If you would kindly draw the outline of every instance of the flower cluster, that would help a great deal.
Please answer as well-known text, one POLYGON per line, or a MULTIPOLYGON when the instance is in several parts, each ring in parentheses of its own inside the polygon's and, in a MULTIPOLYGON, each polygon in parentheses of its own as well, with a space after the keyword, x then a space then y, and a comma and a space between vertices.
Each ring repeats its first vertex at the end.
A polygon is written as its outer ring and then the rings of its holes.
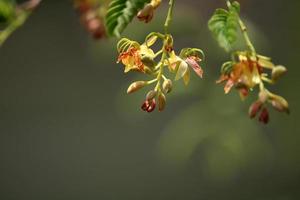
POLYGON ((74 5, 76 9, 79 13, 81 22, 89 33, 96 39, 100 39, 104 37, 105 37, 106 33, 105 26, 103 22, 103 18, 101 14, 101 7, 98 0, 74 0, 74 5))
POLYGON ((154 111, 158 103, 158 110, 163 111, 166 105, 166 95, 172 91, 173 83, 172 81, 164 75, 164 69, 166 68, 172 73, 176 74, 175 79, 176 80, 184 79, 183 80, 186 85, 190 82, 190 67, 201 79, 203 75, 203 71, 199 64, 202 60, 204 56, 202 51, 200 49, 190 48, 182 49, 180 54, 178 56, 173 49, 173 39, 170 34, 152 33, 147 36, 145 41, 143 44, 124 38, 119 41, 118 46, 119 55, 118 62, 123 64, 125 67, 125 73, 132 71, 134 71, 154 77, 154 79, 147 81, 137 81, 131 84, 126 92, 129 94, 134 92, 149 85, 156 84, 154 88, 147 93, 145 100, 141 107, 143 111, 150 112, 154 111), (150 48, 156 43, 157 39, 161 39, 163 43, 162 49, 157 52, 150 48), (160 58, 157 62, 157 60, 160 55, 160 58))
POLYGON ((221 74, 222 72, 221 78, 216 82, 219 83, 226 82, 224 87, 225 93, 229 93, 234 86, 239 92, 242 99, 246 98, 250 92, 258 85, 260 91, 258 96, 258 100, 253 103, 250 107, 249 112, 249 116, 254 119, 260 112, 259 121, 263 123, 269 123, 269 113, 267 107, 267 103, 270 103, 277 111, 289 113, 289 106, 287 101, 282 97, 274 94, 265 88, 265 83, 275 84, 281 76, 287 72, 286 68, 282 66, 277 66, 272 63, 270 58, 264 56, 253 54, 253 52, 249 52, 236 52, 232 61, 224 63, 222 67, 221 74), (266 73, 265 70, 270 70, 270 73, 266 73), (271 76, 269 79, 269 74, 271 76))

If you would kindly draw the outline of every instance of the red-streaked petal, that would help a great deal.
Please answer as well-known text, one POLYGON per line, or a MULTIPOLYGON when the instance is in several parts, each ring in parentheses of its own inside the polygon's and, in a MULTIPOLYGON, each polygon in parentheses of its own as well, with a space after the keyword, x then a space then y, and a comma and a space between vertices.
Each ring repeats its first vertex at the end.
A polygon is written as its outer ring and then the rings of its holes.
POLYGON ((198 65, 198 61, 201 61, 195 57, 187 57, 185 61, 187 62, 190 67, 192 67, 192 68, 199 77, 203 78, 203 71, 199 64, 198 65))
POLYGON ((226 84, 224 88, 225 93, 228 94, 233 86, 234 86, 234 81, 233 81, 230 79, 229 79, 226 84))

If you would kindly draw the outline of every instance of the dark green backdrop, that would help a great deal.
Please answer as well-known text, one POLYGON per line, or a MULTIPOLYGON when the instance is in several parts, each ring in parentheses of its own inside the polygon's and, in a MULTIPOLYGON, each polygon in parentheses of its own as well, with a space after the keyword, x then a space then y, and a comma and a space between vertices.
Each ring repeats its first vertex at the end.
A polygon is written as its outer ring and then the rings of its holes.
MULTIPOLYGON (((177 0, 176 9, 172 31, 174 35, 176 48, 195 46, 204 49, 207 55, 204 81, 193 75, 190 87, 185 89, 182 83, 176 83, 176 88, 169 99, 167 110, 162 113, 145 114, 138 109, 144 94, 125 95, 126 89, 131 81, 139 79, 135 74, 125 76, 121 65, 115 64, 116 59, 115 40, 94 42, 79 24, 77 16, 71 5, 71 1, 55 0, 45 0, 25 25, 10 38, 0 50, 0 200, 7 200, 165 200, 300 200, 300 151, 299 110, 300 96, 299 92, 300 26, 300 0, 245 0, 241 2, 243 14, 251 31, 251 35, 260 53, 274 57, 274 62, 286 65, 290 72, 272 90, 278 92, 289 100, 292 112, 290 116, 275 112, 271 113, 271 124, 264 126, 247 118, 247 107, 254 98, 241 102, 237 94, 224 95, 222 86, 214 85, 219 73, 219 65, 229 58, 217 45, 208 32, 206 23, 215 8, 223 5, 225 1, 215 0, 177 0)), ((135 22, 126 30, 125 35, 141 41, 146 34, 153 30, 161 30, 166 7, 161 7, 154 21, 148 26, 135 22)))

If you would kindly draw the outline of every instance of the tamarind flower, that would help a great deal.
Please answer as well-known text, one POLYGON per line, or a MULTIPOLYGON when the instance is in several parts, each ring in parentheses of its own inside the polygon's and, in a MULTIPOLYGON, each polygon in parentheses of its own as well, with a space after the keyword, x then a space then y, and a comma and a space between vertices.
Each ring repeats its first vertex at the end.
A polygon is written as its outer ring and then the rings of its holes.
POLYGON ((238 61, 231 61, 223 64, 222 69, 222 73, 221 77, 216 83, 226 82, 224 89, 225 93, 229 93, 234 86, 239 92, 243 100, 255 86, 259 85, 259 91, 258 100, 253 103, 252 104, 249 109, 249 118, 255 118, 259 114, 258 120, 262 123, 266 124, 270 121, 269 112, 267 106, 267 102, 276 110, 280 112, 284 112, 289 113, 289 105, 287 101, 282 97, 274 94, 269 91, 265 88, 264 82, 273 84, 287 71, 285 67, 281 66, 275 66, 271 61, 271 59, 260 55, 253 56, 247 52, 237 52, 238 57, 238 61), (268 78, 268 74, 264 73, 264 69, 272 70, 271 79, 268 78))
POLYGON ((143 44, 144 45, 139 45, 130 47, 127 51, 120 53, 117 63, 122 62, 122 63, 125 67, 124 73, 125 72, 126 73, 132 70, 140 72, 145 73, 150 70, 151 64, 145 62, 148 60, 152 61, 155 55, 153 51, 145 45, 143 44), (148 64, 149 66, 146 65, 148 64))
POLYGON ((262 67, 261 67, 257 61, 251 60, 249 57, 241 55, 239 57, 239 62, 234 64, 233 65, 231 71, 228 73, 222 74, 220 78, 217 82, 218 83, 226 82, 224 89, 225 93, 228 94, 234 85, 239 90, 242 97, 248 95, 248 91, 253 88, 261 82, 262 67))
POLYGON ((181 57, 176 55, 174 51, 173 50, 170 54, 170 59, 169 57, 168 62, 169 70, 172 72, 177 72, 175 79, 176 80, 183 78, 185 84, 188 85, 188 84, 190 80, 190 71, 189 67, 191 67, 196 74, 201 78, 203 78, 203 71, 200 65, 198 64, 202 61, 199 56, 192 55, 188 56, 185 58, 181 58, 181 57))

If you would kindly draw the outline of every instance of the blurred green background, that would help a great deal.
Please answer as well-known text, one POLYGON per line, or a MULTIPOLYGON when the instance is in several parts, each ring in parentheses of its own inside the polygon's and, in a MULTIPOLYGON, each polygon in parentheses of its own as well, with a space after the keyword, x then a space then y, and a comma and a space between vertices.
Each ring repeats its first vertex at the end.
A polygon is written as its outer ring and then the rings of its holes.
MULTIPOLYGON (((287 65, 289 72, 272 90, 287 98, 290 103, 292 112, 290 116, 272 111, 270 125, 264 126, 247 117, 248 106, 255 99, 255 95, 244 102, 240 101, 237 93, 233 92, 225 97, 223 87, 214 83, 218 77, 220 65, 230 57, 216 45, 207 28, 207 21, 215 8, 225 6, 224 1, 218 0, 177 0, 173 25, 176 50, 191 46, 202 48, 208 54, 204 67, 206 76, 202 81, 193 74, 191 84, 187 89, 181 82, 176 83, 174 91, 169 97, 166 111, 162 113, 145 114, 139 108, 146 91, 128 96, 126 92, 127 87, 132 81, 141 78, 135 74, 124 75, 122 66, 116 64, 116 40, 94 42, 82 27, 70 0, 45 0, 24 26, 15 33, 0 49, 0 200, 90 200, 94 199, 109 200, 224 200, 300 200, 300 155, 299 106, 300 99, 299 86, 300 22, 300 0, 241 0, 243 16, 251 30, 250 34, 259 52, 272 57, 275 63, 287 65)), ((164 5, 159 9, 154 21, 148 25, 141 24, 135 20, 123 34, 141 42, 149 31, 161 31, 166 9, 164 5)))

